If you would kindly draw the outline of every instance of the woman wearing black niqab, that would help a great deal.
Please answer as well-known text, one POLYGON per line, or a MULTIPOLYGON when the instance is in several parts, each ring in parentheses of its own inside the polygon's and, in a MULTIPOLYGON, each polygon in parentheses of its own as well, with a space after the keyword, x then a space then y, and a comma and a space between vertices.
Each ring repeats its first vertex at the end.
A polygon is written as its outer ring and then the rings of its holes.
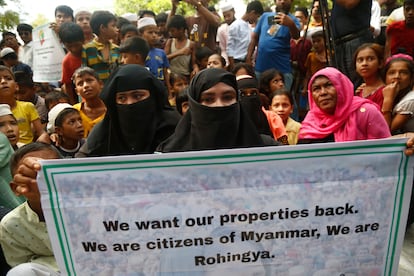
POLYGON ((82 147, 77 157, 88 156, 98 156, 119 155, 153 153, 157 145, 172 134, 179 119, 179 114, 169 105, 167 93, 166 89, 161 82, 154 77, 146 68, 138 65, 129 64, 121 66, 115 71, 105 85, 101 94, 101 97, 107 108, 107 112, 105 118, 98 124, 93 129, 89 135, 84 147, 82 147))
MULTIPOLYGON (((251 147, 273 145, 278 144, 269 136, 259 134, 256 128, 248 116, 243 110, 238 100, 238 92, 236 79, 234 75, 222 69, 210 68, 201 71, 193 78, 188 88, 189 97, 189 109, 177 126, 174 134, 158 146, 157 151, 164 152, 172 152, 198 150, 206 150, 251 147), (223 91, 227 90, 234 94, 235 101, 230 104, 218 106, 207 106, 203 103, 206 91, 210 91, 220 83, 226 87, 223 91)), ((224 98, 229 96, 223 94, 224 98)))

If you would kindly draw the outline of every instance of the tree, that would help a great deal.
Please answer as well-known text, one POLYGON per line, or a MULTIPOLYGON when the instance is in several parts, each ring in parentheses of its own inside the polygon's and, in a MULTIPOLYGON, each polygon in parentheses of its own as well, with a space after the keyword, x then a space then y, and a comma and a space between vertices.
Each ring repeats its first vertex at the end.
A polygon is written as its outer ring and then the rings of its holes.
MULTIPOLYGON (((159 0, 155 1, 137 0, 115 0, 115 11, 117 15, 121 15, 129 12, 137 14, 139 10, 152 10, 156 14, 162 12, 166 12, 171 10, 171 0, 159 0)), ((178 11, 177 12, 178 14, 187 15, 193 14, 195 11, 195 9, 184 2, 182 2, 178 11)), ((220 0, 211 0, 210 3, 212 5, 217 4, 220 0)))
POLYGON ((20 20, 19 15, 17 12, 9 10, 4 10, 4 7, 7 6, 5 0, 0 0, 0 30, 2 30, 2 31, 11 29, 17 25, 19 24, 20 20))

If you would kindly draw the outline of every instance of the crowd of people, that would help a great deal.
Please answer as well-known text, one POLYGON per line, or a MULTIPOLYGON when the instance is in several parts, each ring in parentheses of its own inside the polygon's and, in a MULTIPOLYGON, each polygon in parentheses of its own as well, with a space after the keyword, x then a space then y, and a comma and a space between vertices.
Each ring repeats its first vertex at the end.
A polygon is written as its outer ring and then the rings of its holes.
MULTIPOLYGON (((51 276, 59 273, 47 235, 36 180, 39 159, 111 156, 238 148, 379 139, 414 132, 414 0, 403 0, 402 16, 387 17, 400 6, 395 1, 335 0, 329 17, 324 12, 323 2, 313 1, 312 7, 296 7, 292 14, 293 0, 275 0, 273 8, 264 7, 260 1, 249 1, 244 14, 236 16, 235 8, 228 2, 218 8, 224 19, 207 0, 172 0, 169 13, 146 10, 117 16, 110 11, 76 11, 65 5, 55 7, 55 21, 49 25, 59 38, 66 55, 62 61, 62 77, 54 83, 38 83, 33 80, 33 55, 32 26, 25 23, 17 25, 17 32, 23 44, 19 44, 16 33, 3 31, 0 47, 0 208, 2 219, 0 226, 0 240, 6 262, 0 265, 8 275, 41 275, 24 273, 28 271, 47 271, 51 276), (179 14, 181 1, 194 8, 194 15, 185 17, 179 14), (17 233, 15 225, 23 225, 17 233)), ((414 140, 409 140, 407 146, 412 147, 414 140)))

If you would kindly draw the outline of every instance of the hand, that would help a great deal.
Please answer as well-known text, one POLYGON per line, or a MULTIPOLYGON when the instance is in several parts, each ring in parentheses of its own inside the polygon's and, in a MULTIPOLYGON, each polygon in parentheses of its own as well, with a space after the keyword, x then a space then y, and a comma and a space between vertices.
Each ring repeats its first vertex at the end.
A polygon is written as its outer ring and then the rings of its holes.
POLYGON ((56 32, 54 33, 58 33, 59 31, 59 25, 58 27, 57 23, 53 22, 54 23, 50 23, 49 29, 50 28, 54 31, 56 32))
POLYGON ((289 16, 284 13, 280 12, 278 12, 275 16, 276 21, 278 24, 288 26, 293 23, 293 21, 289 16))
POLYGON ((393 101, 397 95, 399 90, 399 82, 393 82, 393 83, 386 85, 383 90, 383 95, 384 99, 387 99, 393 101))
POLYGON ((187 55, 191 54, 191 48, 189 47, 185 47, 177 51, 179 55, 187 55))
POLYGON ((362 93, 362 92, 365 88, 366 87, 366 83, 362 83, 356 90, 356 92, 355 90, 356 94, 361 93, 362 93))
POLYGON ((408 139, 406 144, 407 148, 406 147, 405 154, 408 156, 410 156, 414 154, 414 133, 406 133, 405 136, 410 138, 408 139))
POLYGON ((15 186, 15 191, 17 195, 22 195, 27 198, 30 198, 38 194, 37 181, 36 182, 37 173, 41 168, 39 161, 42 158, 32 157, 27 157, 21 160, 15 174, 14 175, 13 180, 11 184, 15 186))

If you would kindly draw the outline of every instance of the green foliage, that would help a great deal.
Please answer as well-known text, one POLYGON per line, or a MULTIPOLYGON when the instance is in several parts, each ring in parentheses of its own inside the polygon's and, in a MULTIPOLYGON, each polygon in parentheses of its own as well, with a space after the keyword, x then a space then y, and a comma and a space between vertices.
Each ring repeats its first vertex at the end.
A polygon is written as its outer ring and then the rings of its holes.
POLYGON ((18 25, 20 21, 18 13, 13 11, 8 10, 0 14, 0 30, 9 30, 13 28, 14 26, 18 25))
MULTIPOLYGON (((118 16, 128 12, 133 13, 137 13, 141 10, 152 10, 156 14, 162 12, 166 12, 171 10, 171 0, 159 0, 155 1, 139 0, 115 0, 115 12, 118 16)), ((195 10, 194 8, 183 1, 177 10, 177 14, 187 15, 194 14, 195 10)), ((210 3, 212 5, 217 4, 220 0, 211 0, 210 3)))

